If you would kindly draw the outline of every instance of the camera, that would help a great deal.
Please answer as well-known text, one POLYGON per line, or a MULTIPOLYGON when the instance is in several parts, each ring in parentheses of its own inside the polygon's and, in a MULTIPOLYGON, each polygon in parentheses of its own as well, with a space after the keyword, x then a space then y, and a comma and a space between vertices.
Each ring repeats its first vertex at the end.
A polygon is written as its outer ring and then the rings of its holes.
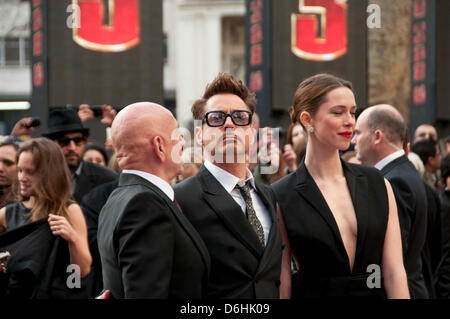
POLYGON ((102 117, 102 105, 92 105, 88 107, 94 112, 94 116, 97 117, 102 117))
POLYGON ((29 125, 26 125, 26 128, 36 127, 40 125, 41 123, 39 118, 38 117, 34 117, 29 125))

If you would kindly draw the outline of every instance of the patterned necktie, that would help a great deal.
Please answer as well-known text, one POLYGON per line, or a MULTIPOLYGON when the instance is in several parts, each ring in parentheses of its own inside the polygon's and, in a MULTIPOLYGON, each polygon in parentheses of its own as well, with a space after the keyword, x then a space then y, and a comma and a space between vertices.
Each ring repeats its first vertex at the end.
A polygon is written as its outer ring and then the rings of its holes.
POLYGON ((250 193, 250 188, 247 181, 247 183, 243 186, 236 185, 236 187, 240 192, 244 199, 246 204, 246 212, 248 220, 250 224, 256 233, 260 242, 264 248, 265 244, 264 235, 264 231, 261 223, 257 217, 254 209, 250 193))

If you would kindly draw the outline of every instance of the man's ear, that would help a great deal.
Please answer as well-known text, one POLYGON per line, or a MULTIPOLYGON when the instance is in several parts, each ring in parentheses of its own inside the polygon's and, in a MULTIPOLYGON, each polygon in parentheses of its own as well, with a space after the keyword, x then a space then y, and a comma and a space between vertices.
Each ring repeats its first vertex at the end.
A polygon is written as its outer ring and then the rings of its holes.
POLYGON ((166 151, 164 141, 161 136, 155 136, 151 141, 155 155, 160 161, 164 161, 166 158, 166 151))
POLYGON ((373 134, 373 142, 376 146, 377 145, 383 142, 385 138, 384 135, 384 134, 381 130, 377 129, 373 134))
POLYGON ((197 144, 203 146, 202 142, 203 136, 202 131, 202 127, 200 126, 196 126, 194 129, 195 140, 197 144))

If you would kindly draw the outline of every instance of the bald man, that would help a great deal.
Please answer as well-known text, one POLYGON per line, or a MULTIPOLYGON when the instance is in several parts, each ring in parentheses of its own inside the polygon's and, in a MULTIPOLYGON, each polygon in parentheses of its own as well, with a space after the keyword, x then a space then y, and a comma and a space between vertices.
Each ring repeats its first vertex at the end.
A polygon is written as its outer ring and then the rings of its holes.
POLYGON ((427 234, 427 201, 425 187, 423 182, 413 165, 408 159, 403 149, 403 142, 407 133, 406 125, 402 116, 395 108, 389 105, 377 105, 365 109, 358 118, 355 127, 352 142, 355 146, 357 157, 363 164, 375 166, 391 184, 395 195, 402 237, 404 265, 407 275, 411 298, 429 298, 429 290, 425 283, 422 271, 423 267, 421 254, 424 248, 427 234))
POLYGON ((102 266, 104 289, 110 290, 112 298, 150 298, 197 299, 203 297, 210 265, 210 258, 206 247, 198 234, 178 207, 169 181, 181 173, 183 168, 181 159, 183 140, 178 130, 177 122, 170 112, 162 106, 145 101, 127 106, 119 112, 112 125, 112 141, 121 171, 118 188, 114 190, 100 213, 98 232, 98 243, 102 266))

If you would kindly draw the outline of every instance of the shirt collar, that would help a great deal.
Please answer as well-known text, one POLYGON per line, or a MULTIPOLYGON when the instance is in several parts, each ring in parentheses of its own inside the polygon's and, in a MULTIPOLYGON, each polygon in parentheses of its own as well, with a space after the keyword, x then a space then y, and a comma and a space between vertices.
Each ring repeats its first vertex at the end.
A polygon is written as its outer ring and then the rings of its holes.
POLYGON ((375 164, 375 168, 379 169, 377 170, 382 170, 386 165, 398 158, 404 155, 405 155, 405 153, 403 149, 401 149, 397 151, 393 153, 392 153, 381 160, 377 163, 375 164))
POLYGON ((80 176, 83 164, 83 161, 80 161, 80 163, 76 171, 75 172, 74 177, 76 177, 80 176))
POLYGON ((169 183, 157 176, 149 173, 137 170, 123 170, 122 173, 127 174, 134 174, 139 176, 145 179, 153 184, 160 189, 163 193, 167 195, 171 201, 174 201, 174 192, 172 188, 169 183))
POLYGON ((249 181, 251 186, 256 190, 254 178, 252 174, 247 167, 246 172, 247 177, 245 181, 242 180, 219 167, 207 160, 205 160, 204 165, 206 168, 226 190, 229 194, 233 190, 238 183, 242 186, 245 182, 249 181))

